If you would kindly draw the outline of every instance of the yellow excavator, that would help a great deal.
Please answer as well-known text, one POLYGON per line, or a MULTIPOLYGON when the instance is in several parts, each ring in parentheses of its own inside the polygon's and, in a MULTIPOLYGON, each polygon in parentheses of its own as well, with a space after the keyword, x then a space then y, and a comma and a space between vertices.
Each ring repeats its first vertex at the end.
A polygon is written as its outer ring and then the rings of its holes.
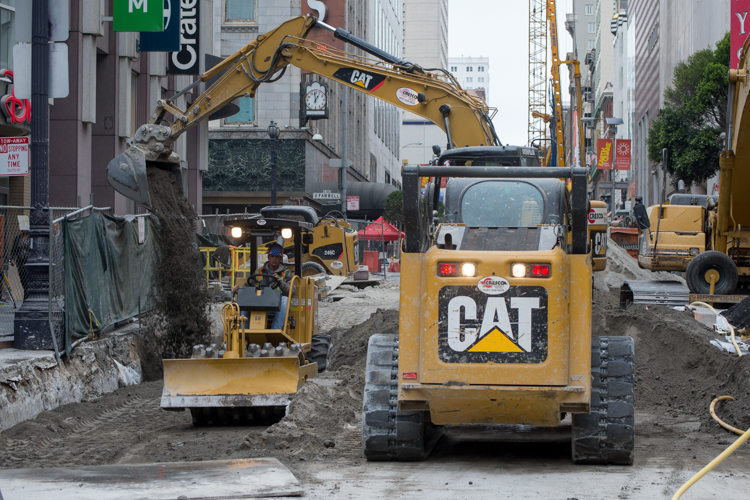
MULTIPOLYGON (((147 207, 152 206, 147 174, 154 169, 168 170, 179 178, 179 158, 173 151, 174 141, 192 127, 238 97, 253 97, 261 84, 277 79, 289 64, 321 75, 421 116, 435 123, 446 132, 449 150, 459 148, 469 156, 474 152, 481 156, 489 147, 493 152, 493 166, 539 165, 536 149, 501 145, 490 118, 491 111, 483 100, 464 91, 451 74, 443 70, 427 70, 386 53, 340 28, 333 28, 312 17, 296 17, 256 39, 198 78, 195 82, 169 99, 159 100, 149 123, 138 128, 128 150, 111 161, 107 168, 108 181, 117 191, 147 207), (333 32, 335 36, 377 58, 373 59, 344 53, 306 38, 313 26, 320 26, 333 32), (213 85, 195 99, 188 109, 177 109, 173 100, 225 70, 213 85)), ((265 421, 282 411, 284 404, 316 370, 315 355, 313 341, 316 331, 317 294, 310 278, 304 277, 301 268, 295 270, 299 280, 285 311, 280 305, 281 298, 262 289, 256 298, 244 292, 224 312, 224 345, 221 357, 211 348, 199 349, 192 359, 164 361, 164 387, 162 407, 172 410, 191 409, 195 425, 236 420, 244 422, 265 421), (270 328, 270 312, 284 316, 281 330, 270 328), (305 308, 304 321, 294 308, 305 308)), ((318 238, 311 225, 304 226, 305 235, 284 236, 284 229, 302 228, 305 222, 263 217, 231 222, 233 235, 250 244, 252 249, 264 227, 281 229, 263 236, 294 242, 295 262, 303 262, 301 245, 312 246, 318 238)), ((250 265, 258 264, 253 250, 250 265)), ((432 190, 436 200, 440 190, 432 190)))
POLYGON ((718 195, 674 194, 666 203, 645 208, 643 228, 639 232, 639 251, 638 260, 640 267, 656 271, 680 271, 685 273, 686 282, 694 300, 736 302, 745 297, 714 297, 720 295, 746 293, 750 284, 750 199, 745 192, 750 182, 750 83, 748 76, 750 64, 746 56, 750 43, 750 39, 745 43, 739 70, 730 70, 727 116, 726 147, 720 158, 720 191, 718 195))
MULTIPOLYGON (((310 276, 318 274, 326 274, 334 276, 348 276, 357 271, 359 263, 359 243, 358 234, 342 216, 335 218, 334 213, 330 213, 323 217, 319 217, 313 208, 306 206, 285 205, 264 207, 260 210, 263 217, 296 220, 300 220, 312 225, 313 242, 303 246, 301 272, 301 276, 310 276)), ((285 254, 290 262, 295 262, 291 267, 296 270, 296 263, 293 259, 295 248, 293 240, 285 240, 283 245, 285 254)), ((271 245, 271 241, 264 246, 271 245)))

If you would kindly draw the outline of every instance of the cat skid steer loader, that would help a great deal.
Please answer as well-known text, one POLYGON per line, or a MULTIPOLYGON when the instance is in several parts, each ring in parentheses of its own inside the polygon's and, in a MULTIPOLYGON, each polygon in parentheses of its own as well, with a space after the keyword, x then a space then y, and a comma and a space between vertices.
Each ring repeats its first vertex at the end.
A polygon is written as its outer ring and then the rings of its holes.
POLYGON ((558 427, 568 414, 572 415, 571 431, 572 457, 575 463, 632 464, 634 440, 634 354, 632 338, 591 336, 592 269, 585 168, 501 167, 497 159, 497 147, 451 149, 443 153, 435 163, 448 166, 405 166, 402 171, 406 233, 401 263, 399 335, 372 335, 368 348, 362 427, 363 450, 367 460, 418 460, 426 458, 440 433, 440 426, 472 424, 501 424, 558 427), (437 223, 435 187, 442 178, 448 178, 445 194, 445 224, 437 223), (435 177, 421 198, 420 177, 435 177), (569 192, 563 178, 573 179, 569 192))

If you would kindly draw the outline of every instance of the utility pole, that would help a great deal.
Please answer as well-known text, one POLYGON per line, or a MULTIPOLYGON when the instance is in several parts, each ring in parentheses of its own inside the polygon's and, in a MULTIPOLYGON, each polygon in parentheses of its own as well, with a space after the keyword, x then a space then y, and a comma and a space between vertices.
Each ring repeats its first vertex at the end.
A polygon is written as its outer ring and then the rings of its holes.
POLYGON ((30 240, 30 256, 25 266, 28 278, 28 289, 24 291, 24 300, 14 319, 14 347, 18 349, 54 349, 56 344, 49 319, 49 216, 49 109, 48 105, 49 91, 49 0, 33 0, 32 14, 32 95, 31 146, 30 150, 31 160, 30 175, 31 189, 30 240))

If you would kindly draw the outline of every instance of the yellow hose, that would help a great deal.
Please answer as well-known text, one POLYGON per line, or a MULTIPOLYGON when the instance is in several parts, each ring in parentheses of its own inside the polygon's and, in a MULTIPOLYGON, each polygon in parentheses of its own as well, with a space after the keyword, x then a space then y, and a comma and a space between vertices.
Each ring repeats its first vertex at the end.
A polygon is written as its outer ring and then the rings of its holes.
MULTIPOLYGON (((743 355, 736 341, 735 331, 733 327, 728 323, 726 324, 730 327, 731 335, 731 339, 732 343, 736 350, 738 357, 742 357, 743 355)), ((714 308, 710 305, 704 302, 697 301, 690 304, 690 306, 697 305, 705 306, 711 309, 718 317, 718 314, 714 308)))
POLYGON ((732 401, 735 399, 731 396, 722 396, 713 400, 710 406, 710 413, 713 419, 718 423, 724 428, 736 434, 741 435, 745 432, 743 431, 723 422, 715 413, 715 406, 718 402, 727 400, 732 401))
POLYGON ((744 432, 725 423, 715 414, 715 404, 720 401, 727 400, 733 400, 734 398, 730 396, 722 396, 712 401, 710 408, 710 412, 713 418, 723 427, 742 436, 735 441, 735 442, 687 482, 673 495, 672 500, 678 500, 688 489, 730 455, 746 441, 750 438, 750 429, 744 432))

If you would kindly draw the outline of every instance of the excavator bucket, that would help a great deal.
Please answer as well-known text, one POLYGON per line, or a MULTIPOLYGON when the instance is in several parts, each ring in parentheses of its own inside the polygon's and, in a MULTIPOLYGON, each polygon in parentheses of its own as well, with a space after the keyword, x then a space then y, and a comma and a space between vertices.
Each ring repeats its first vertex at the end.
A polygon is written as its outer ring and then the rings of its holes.
POLYGON ((145 152, 137 147, 131 147, 108 163, 107 170, 107 179, 114 189, 125 196, 150 209, 152 208, 150 194, 148 186, 148 177, 147 168, 159 168, 170 171, 175 175, 179 186, 183 185, 179 164, 163 162, 147 162, 145 152))
POLYGON ((299 389, 307 378, 313 378, 317 373, 317 363, 305 363, 304 357, 301 353, 299 356, 272 357, 185 359, 164 360, 164 385, 161 407, 168 409, 197 408, 220 408, 286 406, 291 398, 299 389))

